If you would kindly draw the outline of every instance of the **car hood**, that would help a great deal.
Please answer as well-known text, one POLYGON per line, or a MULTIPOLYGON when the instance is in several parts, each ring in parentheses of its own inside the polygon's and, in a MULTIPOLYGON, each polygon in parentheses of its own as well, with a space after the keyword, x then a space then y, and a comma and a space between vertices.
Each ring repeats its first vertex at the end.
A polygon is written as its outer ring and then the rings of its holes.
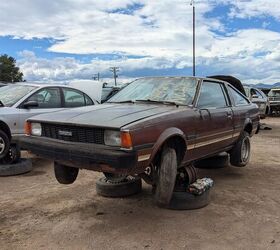
POLYGON ((174 110, 179 109, 175 106, 170 105, 166 105, 142 104, 136 104, 130 103, 128 104, 105 104, 80 108, 71 109, 50 114, 44 114, 33 117, 31 120, 42 122, 59 123, 80 125, 100 127, 115 128, 120 128, 131 123, 138 121, 145 118, 164 113, 174 110))

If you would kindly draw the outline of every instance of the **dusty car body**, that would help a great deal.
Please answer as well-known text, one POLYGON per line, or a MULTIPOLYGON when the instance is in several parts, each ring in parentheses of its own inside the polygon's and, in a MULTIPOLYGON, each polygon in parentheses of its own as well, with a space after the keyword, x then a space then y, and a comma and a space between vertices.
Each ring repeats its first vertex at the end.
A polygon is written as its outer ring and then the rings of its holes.
POLYGON ((272 88, 268 94, 271 109, 270 112, 271 114, 280 112, 280 88, 274 88, 273 90, 272 88))
POLYGON ((252 102, 258 105, 261 119, 262 118, 264 118, 269 114, 270 110, 270 105, 268 97, 259 89, 249 86, 244 86, 244 87, 246 94, 246 95, 251 101, 252 102))
MULTIPOLYGON (((91 170, 118 175, 128 175, 143 174, 148 175, 154 185, 159 186, 157 174, 167 153, 176 164, 174 171, 197 160, 218 154, 225 151, 231 153, 231 161, 233 165, 242 166, 248 164, 250 153, 249 137, 256 133, 259 123, 259 113, 257 105, 253 104, 241 93, 227 82, 205 78, 179 77, 161 77, 157 78, 144 78, 131 83, 119 92, 106 103, 98 106, 81 108, 60 112, 50 115, 40 115, 27 120, 27 135, 20 143, 26 148, 37 154, 54 160, 66 166, 91 170)), ((164 187, 171 185, 168 192, 161 192, 163 196, 171 190, 175 180, 171 180, 171 184, 164 183, 164 187)))

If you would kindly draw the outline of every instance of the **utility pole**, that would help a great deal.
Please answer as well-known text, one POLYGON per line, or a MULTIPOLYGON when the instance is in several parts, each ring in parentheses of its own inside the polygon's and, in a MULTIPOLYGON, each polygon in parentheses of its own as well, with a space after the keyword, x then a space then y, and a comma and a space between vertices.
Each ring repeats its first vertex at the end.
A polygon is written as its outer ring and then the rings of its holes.
POLYGON ((99 72, 96 74, 94 74, 93 79, 94 80, 95 80, 99 81, 100 79, 100 73, 99 72))
POLYGON ((191 0, 190 6, 191 4, 193 11, 193 76, 197 75, 196 74, 196 61, 194 60, 196 60, 195 56, 196 58, 196 52, 195 54, 196 46, 195 31, 195 0, 191 0))
POLYGON ((110 70, 113 74, 114 79, 115 83, 115 86, 117 86, 117 76, 118 78, 117 72, 119 71, 119 67, 111 67, 110 70))

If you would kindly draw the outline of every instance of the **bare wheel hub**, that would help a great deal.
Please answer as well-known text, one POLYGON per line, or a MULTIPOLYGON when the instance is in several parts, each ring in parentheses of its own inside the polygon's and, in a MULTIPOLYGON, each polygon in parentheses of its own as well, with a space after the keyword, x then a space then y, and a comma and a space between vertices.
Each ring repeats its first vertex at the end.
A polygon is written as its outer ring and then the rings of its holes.
POLYGON ((6 144, 5 146, 5 142, 3 138, 1 136, 0 138, 0 154, 2 154, 4 152, 5 148, 6 144))

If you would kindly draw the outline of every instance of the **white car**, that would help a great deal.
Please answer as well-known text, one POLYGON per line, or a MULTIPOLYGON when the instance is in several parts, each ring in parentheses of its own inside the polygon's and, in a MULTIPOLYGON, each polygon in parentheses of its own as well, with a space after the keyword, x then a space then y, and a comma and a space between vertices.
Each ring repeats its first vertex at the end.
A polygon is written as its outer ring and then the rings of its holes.
MULTIPOLYGON (((11 158, 18 158, 15 154, 20 150, 16 150, 15 140, 18 136, 22 136, 24 133, 24 124, 26 119, 39 114, 59 111, 68 108, 73 108, 98 104, 98 101, 92 98, 87 94, 77 88, 61 85, 46 85, 38 84, 19 83, 15 84, 11 84, 7 86, 1 87, 0 92, 0 160, 8 161, 9 163, 14 160, 11 158)), ((101 92, 96 96, 101 96, 102 87, 95 90, 101 92)), ((91 90, 90 92, 95 92, 91 90)))
POLYGON ((260 118, 264 119, 269 113, 270 107, 269 101, 267 96, 259 89, 252 87, 248 86, 244 86, 244 89, 246 93, 246 95, 251 101, 252 102, 258 105, 259 108, 260 118))

